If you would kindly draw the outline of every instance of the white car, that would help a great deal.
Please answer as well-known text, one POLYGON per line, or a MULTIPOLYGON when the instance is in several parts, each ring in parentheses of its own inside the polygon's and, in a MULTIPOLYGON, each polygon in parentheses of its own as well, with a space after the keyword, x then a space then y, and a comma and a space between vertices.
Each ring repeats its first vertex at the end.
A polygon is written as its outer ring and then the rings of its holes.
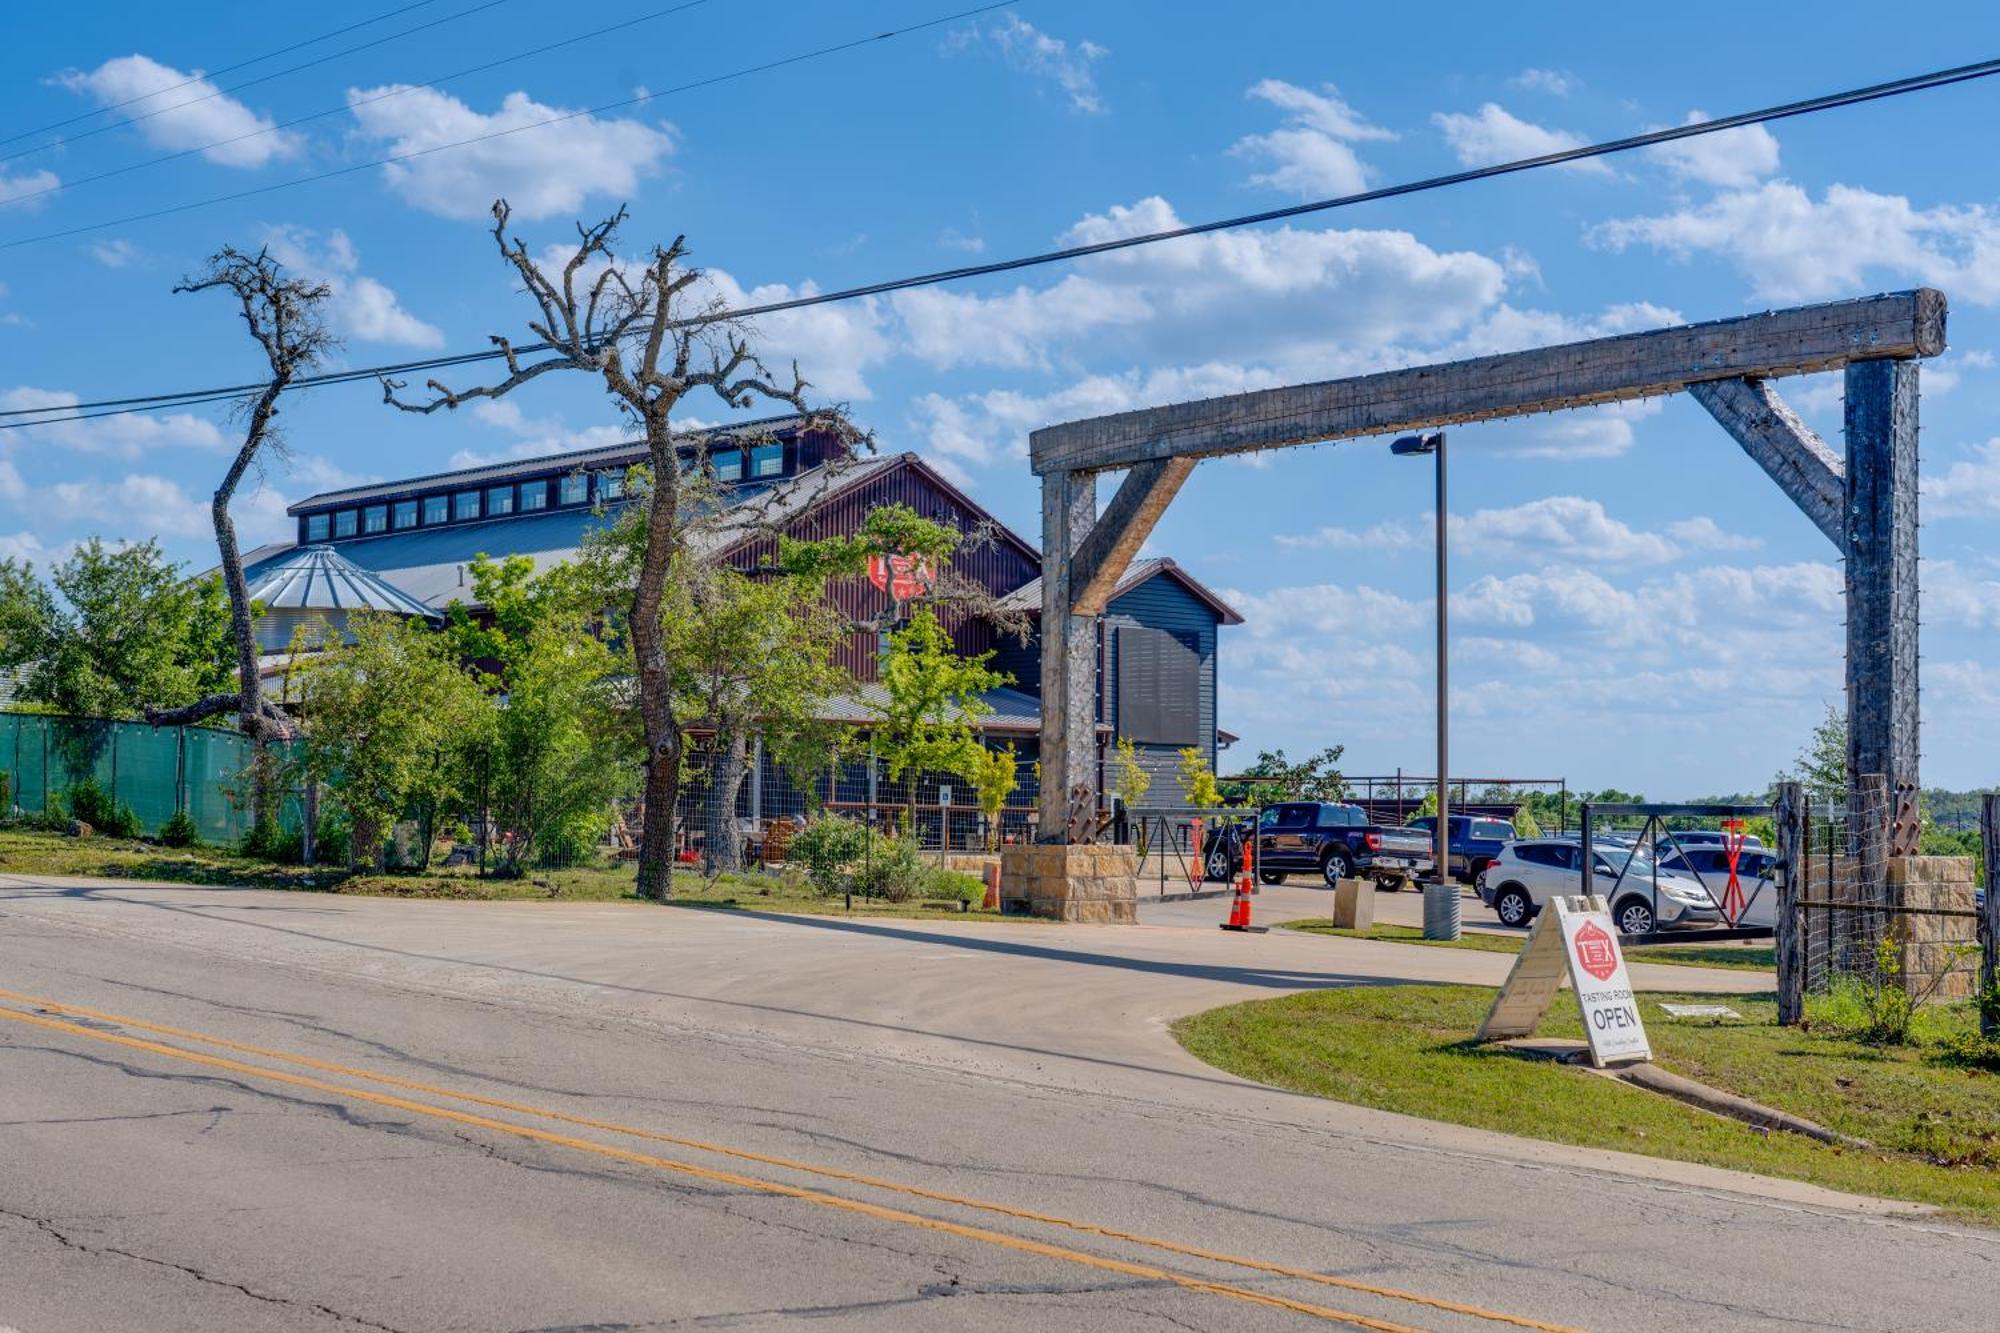
MULTIPOLYGON (((1758 843, 1744 845, 1738 856, 1737 878, 1742 902, 1736 926, 1773 928, 1776 915, 1776 854, 1758 843)), ((1725 846, 1698 843, 1678 848, 1663 841, 1658 848, 1661 870, 1699 879, 1719 905, 1728 897, 1728 858, 1725 846)))
MULTIPOLYGON (((1662 927, 1716 923, 1722 916, 1708 890, 1694 877, 1655 866, 1649 857, 1626 848, 1593 846, 1595 863, 1593 890, 1610 901, 1613 921, 1623 935, 1646 935, 1662 927)), ((1483 870, 1474 884, 1481 900, 1492 907, 1503 925, 1526 926, 1550 898, 1582 893, 1581 844, 1571 839, 1521 839, 1507 845, 1496 860, 1483 870)))

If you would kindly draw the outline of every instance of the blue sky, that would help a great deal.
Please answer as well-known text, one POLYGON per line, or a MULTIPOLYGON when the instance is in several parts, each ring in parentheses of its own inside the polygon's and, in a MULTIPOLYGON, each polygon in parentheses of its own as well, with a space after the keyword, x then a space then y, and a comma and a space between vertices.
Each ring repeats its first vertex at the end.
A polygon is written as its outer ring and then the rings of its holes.
MULTIPOLYGON (((1845 22, 1822 6, 1739 8, 1727 33, 1589 6, 1420 8, 1301 3, 1252 5, 1034 3, 605 114, 150 220, 97 225, 660 90, 949 13, 949 2, 708 4, 428 89, 397 90, 667 6, 642 0, 565 11, 514 0, 436 0, 330 41, 163 94, 158 89, 401 6, 43 5, 10 16, 0 80, 8 136, 153 92, 151 99, 0 145, 1 406, 249 380, 260 367, 224 300, 169 294, 219 244, 261 245, 335 285, 343 364, 363 365, 520 334, 523 309, 483 232, 488 204, 503 193, 538 250, 627 201, 633 246, 685 234, 722 293, 766 299, 1316 197, 1983 58, 2000 49, 2000 16, 1984 5, 1933 5, 1924 24, 1845 22), (235 85, 380 37, 379 45, 244 87, 235 85), (178 160, 84 181, 178 151, 178 160)), ((2000 101, 1999 79, 1566 170, 1546 171, 1078 264, 765 320, 762 339, 897 448, 922 452, 1033 541, 1039 494, 1023 460, 1028 430, 1073 416, 1929 283, 1951 297, 1951 352, 1924 367, 1924 779, 1961 788, 2000 781, 2000 439, 1985 410, 2000 382, 2000 172, 1985 149, 2000 101)), ((1694 404, 1680 399, 1454 430, 1454 753, 1457 769, 1620 785, 1664 797, 1762 786, 1841 692, 1841 573, 1828 544, 1694 404)), ((1430 750, 1430 470, 1360 441, 1200 467, 1150 544, 1239 602, 1250 624, 1224 633, 1221 722, 1254 749, 1345 743, 1350 772, 1427 769, 1430 750)), ((47 562, 83 536, 160 537, 177 559, 208 560, 206 507, 232 428, 199 411, 9 432, 0 442, 0 553, 47 562)), ((589 385, 545 380, 491 410, 423 420, 390 412, 367 386, 318 391, 286 405, 291 457, 238 504, 247 537, 281 536, 285 502, 334 484, 595 443, 620 432, 589 385)), ((1813 376, 1780 389, 1825 436, 1838 442, 1840 379, 1813 376)))

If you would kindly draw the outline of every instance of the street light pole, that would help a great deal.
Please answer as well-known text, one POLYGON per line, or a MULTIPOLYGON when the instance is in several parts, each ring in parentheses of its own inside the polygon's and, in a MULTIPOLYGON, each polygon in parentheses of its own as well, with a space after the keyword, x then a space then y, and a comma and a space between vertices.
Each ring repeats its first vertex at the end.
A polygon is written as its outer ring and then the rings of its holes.
POLYGON ((1391 453, 1400 456, 1433 455, 1435 470, 1436 685, 1435 712, 1437 757, 1436 820, 1434 827, 1434 893, 1426 895, 1425 938, 1454 939, 1459 938, 1458 899, 1450 877, 1450 829, 1448 687, 1448 562, 1447 451, 1445 431, 1437 431, 1395 439, 1391 453))

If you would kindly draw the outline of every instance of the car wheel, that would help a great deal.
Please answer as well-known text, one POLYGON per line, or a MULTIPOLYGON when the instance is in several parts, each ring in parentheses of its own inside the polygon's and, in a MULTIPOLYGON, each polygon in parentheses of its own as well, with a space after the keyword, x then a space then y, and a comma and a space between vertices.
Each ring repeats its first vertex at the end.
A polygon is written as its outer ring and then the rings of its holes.
POLYGON ((1266 885, 1276 885, 1284 883, 1287 877, 1286 872, 1276 871, 1258 871, 1258 877, 1260 882, 1266 885))
POLYGON ((1493 908, 1502 924, 1512 927, 1526 926, 1535 914, 1534 905, 1526 890, 1520 884, 1509 884, 1502 887, 1494 899, 1493 908))
POLYGON ((1211 848, 1205 855, 1205 877, 1211 881, 1225 882, 1230 879, 1233 864, 1229 849, 1226 845, 1218 845, 1211 848))
POLYGON ((1478 876, 1494 863, 1490 858, 1477 858, 1469 864, 1467 877, 1465 882, 1476 884, 1478 876))
POLYGON ((1351 855, 1343 849, 1337 848, 1330 852, 1322 864, 1322 871, 1326 885, 1330 888, 1337 887, 1339 879, 1352 878, 1354 869, 1351 855))
POLYGON ((1379 891, 1394 892, 1401 890, 1405 881, 1401 876, 1378 876, 1375 880, 1376 887, 1379 891))
POLYGON ((1654 933, 1657 923, 1653 909, 1644 899, 1635 897, 1623 900, 1614 910, 1614 920, 1622 935, 1637 936, 1654 933))

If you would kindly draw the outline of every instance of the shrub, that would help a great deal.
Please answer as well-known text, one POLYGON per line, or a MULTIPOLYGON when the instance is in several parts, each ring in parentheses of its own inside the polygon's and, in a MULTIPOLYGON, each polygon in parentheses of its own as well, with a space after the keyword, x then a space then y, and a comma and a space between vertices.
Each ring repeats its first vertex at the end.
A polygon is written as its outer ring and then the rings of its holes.
POLYGON ((115 837, 136 838, 140 832, 138 819, 129 805, 118 802, 92 778, 85 778, 69 787, 68 802, 72 817, 87 824, 100 833, 115 837))
POLYGON ((1938 1063, 1959 1068, 1975 1069, 2000 1074, 2000 1041, 1971 1033, 1951 1034, 1939 1042, 1933 1057, 1938 1063))
POLYGON ((0 770, 0 819, 11 815, 13 807, 12 794, 12 781, 11 774, 0 770))
POLYGON ((854 891, 863 895, 900 903, 921 895, 927 886, 930 868, 922 863, 917 839, 913 837, 886 835, 876 840, 854 877, 854 891))
POLYGON ((932 882, 923 896, 960 902, 970 909, 983 905, 986 889, 985 881, 978 876, 963 872, 944 869, 933 869, 932 882))
POLYGON ((829 895, 839 892, 847 869, 867 855, 869 834, 865 827, 854 821, 824 814, 798 832, 791 841, 789 856, 804 867, 808 879, 818 893, 829 895))
POLYGON ((196 846, 200 843, 199 829, 194 819, 184 810, 179 810, 161 827, 158 840, 165 846, 179 848, 196 846))

